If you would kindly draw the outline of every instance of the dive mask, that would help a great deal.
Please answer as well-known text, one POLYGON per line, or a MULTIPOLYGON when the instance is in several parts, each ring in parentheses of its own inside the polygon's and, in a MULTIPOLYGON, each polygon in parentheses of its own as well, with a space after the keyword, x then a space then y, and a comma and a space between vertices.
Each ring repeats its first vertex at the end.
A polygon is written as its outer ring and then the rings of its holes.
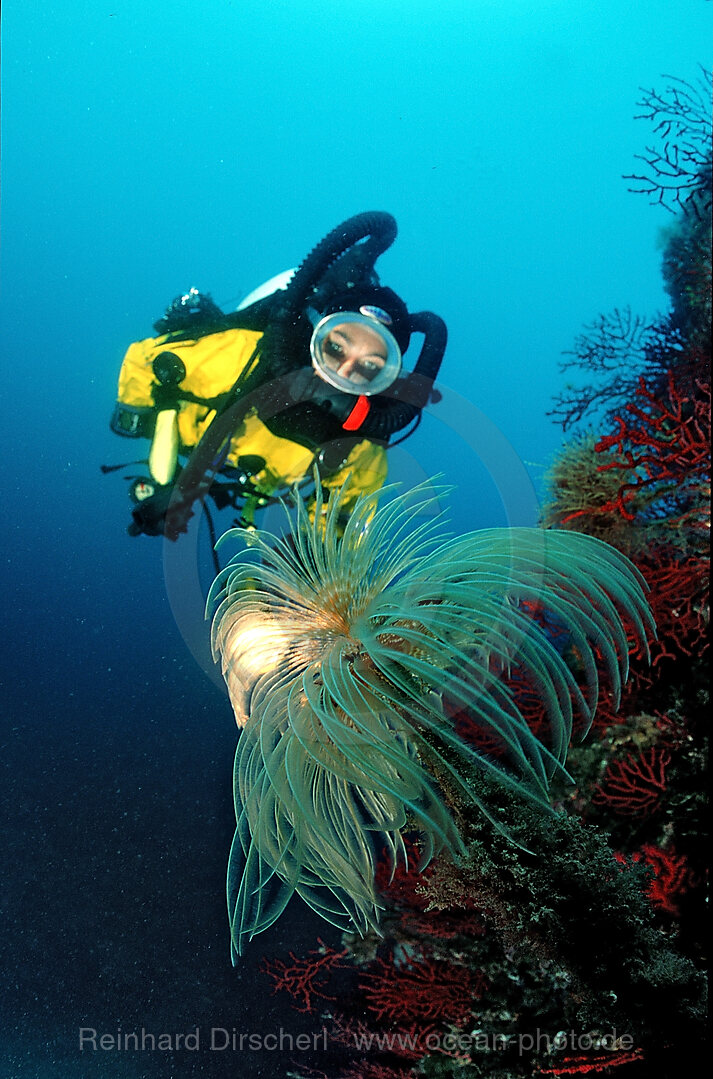
POLYGON ((394 337, 387 327, 391 317, 380 308, 364 305, 357 311, 338 311, 322 317, 312 309, 308 312, 314 324, 310 345, 313 369, 330 386, 348 394, 370 396, 381 393, 395 381, 401 370, 401 351, 394 337))

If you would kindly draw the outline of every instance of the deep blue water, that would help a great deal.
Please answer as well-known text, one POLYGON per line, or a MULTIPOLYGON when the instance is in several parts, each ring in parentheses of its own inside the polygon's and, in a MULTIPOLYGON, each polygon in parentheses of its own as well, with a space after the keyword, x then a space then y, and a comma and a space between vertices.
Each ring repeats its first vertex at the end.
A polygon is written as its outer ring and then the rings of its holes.
MULTIPOLYGON (((3 885, 1 1074, 8 1077, 282 1075, 291 1054, 78 1052, 78 1029, 181 1031, 218 1026, 259 1033, 316 1029, 276 997, 257 969, 262 956, 307 949, 336 935, 299 904, 232 971, 222 885, 232 829, 231 764, 236 732, 226 697, 191 655, 205 648, 205 631, 180 564, 168 563, 159 540, 128 538, 125 483, 98 468, 133 455, 108 429, 120 360, 128 343, 147 334, 169 300, 194 284, 228 309, 261 281, 297 263, 332 226, 362 209, 386 209, 398 218, 400 237, 378 265, 383 279, 415 309, 433 308, 449 323, 450 343, 442 371, 443 401, 392 458, 392 474, 408 483, 438 472, 460 489, 452 511, 456 529, 534 522, 544 469, 562 438, 545 414, 562 380, 557 364, 583 323, 620 305, 649 316, 664 307, 656 234, 669 217, 628 192, 624 179, 651 133, 635 116, 640 87, 660 86, 663 73, 691 79, 709 59, 712 9, 704 0, 510 0, 276 1, 254 0, 91 0, 37 5, 7 0, 2 9, 2 67, 3 635, 2 797, 10 850, 3 885)), ((204 536, 197 552, 183 539, 184 565, 210 579, 204 536)), ((292 1057, 319 1069, 319 1052, 292 1057)))

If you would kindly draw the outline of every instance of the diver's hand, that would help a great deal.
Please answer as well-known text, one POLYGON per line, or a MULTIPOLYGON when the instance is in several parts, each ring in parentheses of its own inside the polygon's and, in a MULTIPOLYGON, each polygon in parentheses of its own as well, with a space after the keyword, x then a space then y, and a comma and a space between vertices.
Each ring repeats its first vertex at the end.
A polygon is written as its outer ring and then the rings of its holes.
POLYGON ((132 511, 132 522, 128 527, 129 534, 135 536, 143 534, 153 536, 164 535, 166 516, 173 492, 173 485, 158 487, 155 493, 137 504, 132 511))

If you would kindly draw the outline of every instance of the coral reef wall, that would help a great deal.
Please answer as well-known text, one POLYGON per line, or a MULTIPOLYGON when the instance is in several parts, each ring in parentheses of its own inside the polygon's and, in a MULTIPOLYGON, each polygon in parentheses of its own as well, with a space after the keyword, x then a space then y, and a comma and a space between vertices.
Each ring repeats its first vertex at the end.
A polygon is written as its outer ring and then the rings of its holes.
MULTIPOLYGON (((671 80, 662 92, 649 91, 641 103, 659 141, 642 156, 642 174, 629 178, 632 186, 673 214, 663 243, 663 274, 672 308, 654 320, 639 319, 626 309, 601 317, 583 332, 565 366, 580 368, 588 381, 563 393, 552 413, 569 436, 551 470, 541 526, 579 530, 606 540, 633 558, 648 582, 659 631, 649 659, 633 648, 629 681, 619 708, 604 695, 588 738, 574 741, 567 762, 574 784, 560 783, 553 792, 559 815, 548 819, 482 778, 473 780, 520 846, 511 843, 482 820, 468 824, 468 855, 459 864, 440 858, 422 874, 399 868, 393 878, 383 869, 384 936, 344 937, 342 950, 320 944, 310 956, 265 963, 275 990, 291 993, 297 1007, 322 1013, 331 1031, 335 1077, 479 1076, 495 1079, 599 1073, 637 1079, 696 1074, 706 1057, 703 1044, 706 850, 706 804, 702 780, 706 763, 708 711, 707 653, 710 466, 710 222, 711 182, 709 80, 703 75, 699 86, 671 80)), ((538 727, 537 701, 514 671, 512 687, 531 726, 538 727)), ((475 722, 462 714, 458 731, 485 752, 498 752, 475 722)))

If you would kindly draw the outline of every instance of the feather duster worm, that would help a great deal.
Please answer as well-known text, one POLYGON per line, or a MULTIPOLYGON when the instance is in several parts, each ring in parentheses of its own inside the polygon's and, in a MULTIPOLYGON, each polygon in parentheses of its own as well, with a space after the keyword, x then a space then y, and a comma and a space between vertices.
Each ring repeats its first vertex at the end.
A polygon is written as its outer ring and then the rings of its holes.
POLYGON ((627 637, 622 618, 640 643, 652 625, 641 576, 625 557, 605 543, 583 534, 523 528, 488 530, 445 539, 433 489, 424 485, 381 504, 381 494, 361 496, 341 533, 338 491, 324 504, 319 496, 312 518, 297 493, 284 539, 260 532, 242 533, 248 544, 215 580, 208 605, 215 608, 212 635, 241 733, 235 758, 234 791, 237 826, 229 861, 228 896, 234 959, 246 940, 274 923, 295 891, 320 914, 337 926, 378 927, 379 902, 374 888, 375 856, 386 845, 394 862, 405 859, 404 832, 419 831, 424 865, 439 851, 460 852, 463 846, 448 800, 489 813, 467 781, 474 769, 485 769, 545 807, 551 773, 562 769, 576 711, 589 723, 596 707, 599 668, 604 667, 616 695, 627 674, 627 637), (549 719, 547 745, 532 734, 505 679, 514 668, 527 674, 543 700, 549 719), (506 755, 495 761, 458 737, 443 700, 467 712, 506 746, 506 755), (579 669, 577 678, 531 610, 535 604, 565 629, 579 669))

